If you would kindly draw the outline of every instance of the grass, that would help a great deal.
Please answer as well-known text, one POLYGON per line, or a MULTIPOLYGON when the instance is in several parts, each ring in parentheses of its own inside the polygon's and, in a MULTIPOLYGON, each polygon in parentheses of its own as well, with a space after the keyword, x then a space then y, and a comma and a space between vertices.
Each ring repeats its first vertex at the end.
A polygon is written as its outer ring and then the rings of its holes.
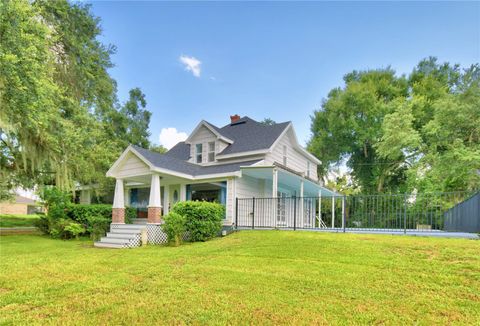
POLYGON ((414 237, 278 231, 244 231, 203 243, 186 244, 180 247, 149 246, 130 250, 94 249, 89 241, 64 241, 29 235, 0 237, 0 324, 160 324, 387 324, 391 325, 408 324, 480 324, 480 240, 421 238, 414 237))
POLYGON ((34 226, 34 221, 38 220, 39 216, 35 214, 32 214, 28 215, 24 214, 10 215, 0 214, 0 227, 29 227, 34 226))

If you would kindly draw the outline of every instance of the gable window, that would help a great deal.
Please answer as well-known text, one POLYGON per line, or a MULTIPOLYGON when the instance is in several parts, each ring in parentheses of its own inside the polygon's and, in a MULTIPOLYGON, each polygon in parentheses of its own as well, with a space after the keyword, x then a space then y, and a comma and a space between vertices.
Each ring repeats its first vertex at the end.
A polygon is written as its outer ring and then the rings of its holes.
POLYGON ((307 161, 307 168, 306 175, 309 179, 310 175, 310 161, 307 161))
POLYGON ((208 162, 214 162, 215 160, 215 142, 209 142, 208 145, 208 162))
POLYGON ((286 166, 287 166, 287 146, 285 145, 283 145, 283 165, 286 166))
POLYGON ((196 151, 195 155, 196 159, 196 163, 202 163, 202 151, 203 147, 201 143, 200 144, 196 144, 196 151))

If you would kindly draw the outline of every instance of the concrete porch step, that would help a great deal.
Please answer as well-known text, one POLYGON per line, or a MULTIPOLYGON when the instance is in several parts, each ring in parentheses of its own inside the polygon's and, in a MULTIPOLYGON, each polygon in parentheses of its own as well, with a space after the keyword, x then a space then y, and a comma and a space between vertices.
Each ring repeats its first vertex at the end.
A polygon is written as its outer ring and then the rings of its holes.
POLYGON ((131 238, 122 238, 106 237, 102 237, 100 241, 100 242, 107 243, 114 243, 121 244, 125 245, 129 243, 131 238))
POLYGON ((143 229, 131 228, 123 228, 121 229, 115 228, 111 229, 110 228, 110 233, 116 233, 133 234, 137 234, 141 233, 143 229))
POLYGON ((136 218, 132 219, 132 224, 141 225, 146 225, 148 221, 148 219, 146 218, 136 218))
POLYGON ((113 228, 112 224, 110 227, 111 230, 116 229, 134 229, 141 230, 147 227, 145 226, 147 225, 139 224, 115 224, 113 228))
POLYGON ((105 248, 120 249, 124 248, 124 245, 115 243, 101 242, 95 242, 94 245, 94 247, 101 248, 105 248))
POLYGON ((130 240, 130 239, 134 238, 137 233, 128 233, 124 232, 120 233, 116 232, 107 232, 106 237, 109 238, 126 239, 130 240))

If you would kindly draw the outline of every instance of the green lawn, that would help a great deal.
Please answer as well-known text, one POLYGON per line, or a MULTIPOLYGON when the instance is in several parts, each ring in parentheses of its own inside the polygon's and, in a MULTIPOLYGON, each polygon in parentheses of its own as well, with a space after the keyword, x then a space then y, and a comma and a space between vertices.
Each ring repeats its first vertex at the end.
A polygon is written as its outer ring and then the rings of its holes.
POLYGON ((35 214, 26 215, 20 214, 14 215, 10 215, 0 214, 0 227, 29 227, 34 226, 34 222, 39 218, 39 216, 35 214))
POLYGON ((459 239, 442 239, 396 236, 339 234, 278 231, 243 231, 220 239, 176 247, 151 246, 127 250, 94 249, 90 241, 64 241, 29 235, 0 237, 0 324, 123 324, 332 324, 461 324, 478 325, 480 321, 480 241, 459 239))

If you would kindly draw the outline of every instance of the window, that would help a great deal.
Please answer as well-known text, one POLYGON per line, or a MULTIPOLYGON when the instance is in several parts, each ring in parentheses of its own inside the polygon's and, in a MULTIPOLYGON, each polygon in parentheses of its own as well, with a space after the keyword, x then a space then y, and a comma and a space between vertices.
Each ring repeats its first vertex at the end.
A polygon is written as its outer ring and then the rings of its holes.
POLYGON ((310 177, 310 161, 307 161, 307 169, 306 173, 307 177, 310 177))
POLYGON ((208 162, 212 162, 215 161, 215 142, 209 142, 208 145, 208 162))
POLYGON ((287 146, 285 145, 283 145, 283 165, 286 166, 287 166, 287 146))
POLYGON ((202 146, 203 148, 202 144, 196 144, 196 163, 202 163, 202 146))

